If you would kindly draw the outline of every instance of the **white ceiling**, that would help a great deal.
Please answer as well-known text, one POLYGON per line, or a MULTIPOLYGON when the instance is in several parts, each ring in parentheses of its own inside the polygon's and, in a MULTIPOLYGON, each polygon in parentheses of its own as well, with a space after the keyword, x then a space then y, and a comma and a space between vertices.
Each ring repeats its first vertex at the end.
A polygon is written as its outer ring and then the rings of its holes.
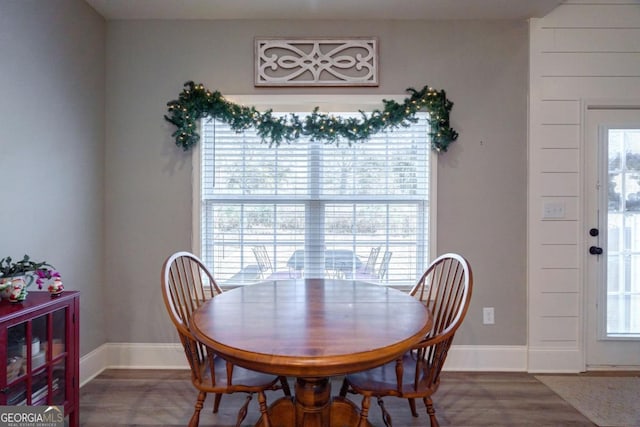
POLYGON ((328 19, 365 20, 396 19, 432 19, 436 20, 463 19, 524 19, 543 16, 556 7, 563 0, 85 0, 95 9, 108 20, 126 19, 328 19))

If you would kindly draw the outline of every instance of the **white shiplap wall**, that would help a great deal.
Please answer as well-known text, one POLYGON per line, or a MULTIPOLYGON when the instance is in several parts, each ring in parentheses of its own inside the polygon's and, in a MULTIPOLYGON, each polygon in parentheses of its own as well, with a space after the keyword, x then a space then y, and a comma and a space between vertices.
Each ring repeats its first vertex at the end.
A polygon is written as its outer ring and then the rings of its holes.
POLYGON ((577 372, 584 369, 583 339, 584 309, 583 305, 585 242, 587 226, 583 221, 583 131, 584 109, 590 102, 608 105, 640 101, 640 0, 598 0, 588 1, 568 0, 543 18, 531 20, 530 30, 530 93, 528 215, 529 358, 528 367, 530 372, 553 371, 577 372), (565 216, 559 219, 543 219, 543 208, 546 202, 564 204, 565 216))

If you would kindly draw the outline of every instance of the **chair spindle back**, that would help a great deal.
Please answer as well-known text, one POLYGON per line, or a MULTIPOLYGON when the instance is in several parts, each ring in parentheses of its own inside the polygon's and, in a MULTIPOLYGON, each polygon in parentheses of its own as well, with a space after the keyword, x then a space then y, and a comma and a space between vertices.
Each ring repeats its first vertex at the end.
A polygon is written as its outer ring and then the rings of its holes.
POLYGON ((434 319, 433 327, 420 345, 413 351, 416 358, 424 363, 418 363, 415 375, 415 385, 420 381, 426 381, 429 388, 436 387, 439 382, 439 376, 455 334, 465 316, 469 306, 473 283, 472 271, 466 259, 458 254, 449 253, 442 255, 435 259, 409 294, 422 301, 430 309, 434 319))
POLYGON ((189 252, 177 252, 167 258, 162 269, 162 289, 164 302, 171 319, 179 335, 192 371, 192 375, 201 376, 201 368, 207 359, 207 349, 203 344, 196 340, 189 330, 189 322, 196 309, 209 299, 223 292, 221 291, 210 272, 199 258, 189 252))

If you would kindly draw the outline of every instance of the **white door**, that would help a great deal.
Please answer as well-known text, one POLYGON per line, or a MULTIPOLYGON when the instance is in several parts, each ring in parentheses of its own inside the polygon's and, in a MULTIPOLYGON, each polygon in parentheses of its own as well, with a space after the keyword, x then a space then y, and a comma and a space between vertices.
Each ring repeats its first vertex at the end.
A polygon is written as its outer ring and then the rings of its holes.
POLYGON ((586 145, 585 192, 585 217, 586 301, 585 353, 587 369, 640 369, 640 109, 588 109, 586 115, 585 141, 586 145))

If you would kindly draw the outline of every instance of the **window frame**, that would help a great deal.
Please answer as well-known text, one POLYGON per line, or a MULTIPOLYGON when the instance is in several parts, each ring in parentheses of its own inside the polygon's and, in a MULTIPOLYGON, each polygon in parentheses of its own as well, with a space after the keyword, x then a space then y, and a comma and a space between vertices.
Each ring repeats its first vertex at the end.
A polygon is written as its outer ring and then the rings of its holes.
MULTIPOLYGON (((402 95, 348 95, 338 94, 332 95, 307 94, 303 95, 230 95, 224 96, 229 100, 240 105, 251 105, 261 111, 271 110, 275 112, 312 111, 314 107, 319 107, 321 111, 370 111, 382 107, 381 100, 386 99, 401 102, 406 98, 406 94, 402 95)), ((191 150, 192 172, 192 220, 191 251, 201 258, 201 214, 202 210, 201 197, 201 143, 191 150)), ((428 264, 437 254, 437 184, 438 156, 434 150, 428 149, 430 163, 429 174, 429 216, 428 220, 429 232, 429 245, 425 248, 427 255, 426 269, 428 264)), ((398 289, 407 290, 413 286, 401 285, 388 285, 398 289)), ((225 289, 236 287, 227 285, 225 289)), ((197 130, 202 134, 202 129, 197 130)), ((198 126, 202 126, 199 121, 198 126)))

